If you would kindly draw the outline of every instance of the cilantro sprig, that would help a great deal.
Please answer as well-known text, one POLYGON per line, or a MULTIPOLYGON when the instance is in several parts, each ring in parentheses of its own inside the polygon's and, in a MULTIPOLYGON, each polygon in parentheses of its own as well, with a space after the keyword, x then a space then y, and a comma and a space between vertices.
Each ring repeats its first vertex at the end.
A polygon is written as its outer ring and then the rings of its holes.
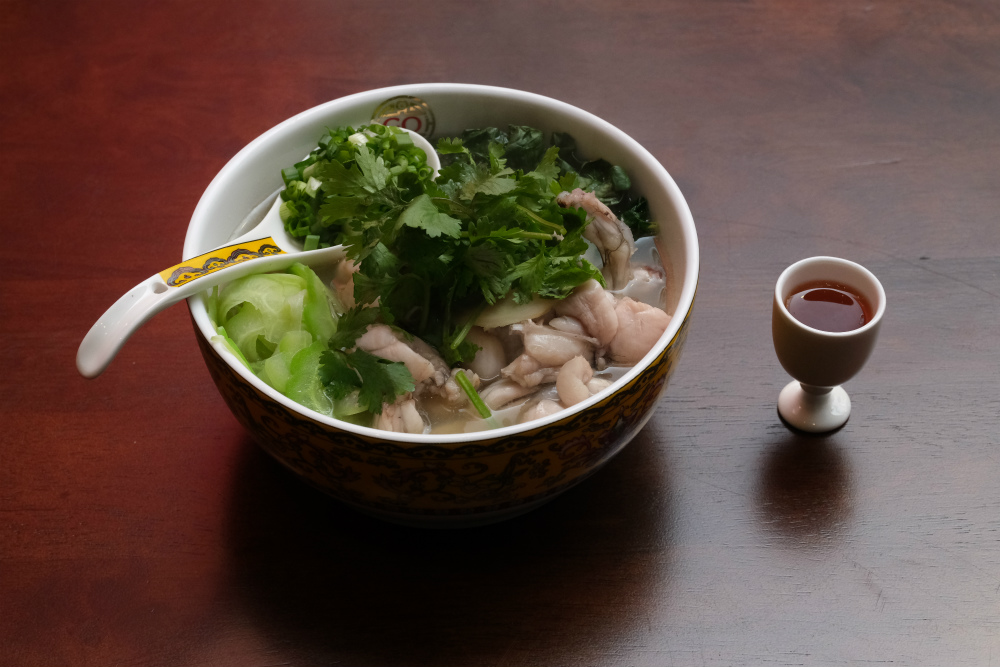
POLYGON ((360 266, 353 279, 356 308, 343 315, 321 359, 321 380, 335 400, 356 393, 359 405, 371 413, 380 414, 383 405, 415 389, 413 379, 406 367, 355 348, 356 339, 374 322, 389 323, 435 346, 449 365, 471 360, 478 348, 465 338, 477 315, 486 307, 510 295, 521 304, 539 296, 560 300, 589 278, 604 283, 600 270, 582 257, 588 248, 582 234, 587 223, 584 211, 557 205, 556 194, 579 187, 592 191, 640 234, 650 231, 646 201, 632 195, 625 171, 601 160, 588 162, 578 158, 571 136, 554 134, 550 146, 541 131, 521 126, 475 130, 437 142, 443 168, 433 181, 423 153, 400 131, 376 125, 357 130, 349 127, 330 130, 306 160, 282 172, 286 181, 281 216, 292 235, 318 237, 319 245, 344 244, 348 257, 360 266))
POLYGON ((337 330, 329 340, 329 348, 321 354, 319 370, 320 379, 333 400, 342 400, 356 391, 359 405, 372 414, 380 414, 384 404, 391 403, 399 396, 415 390, 415 383, 411 373, 403 363, 386 360, 354 347, 355 343, 368 327, 379 319, 380 309, 371 307, 357 306, 343 314, 339 320, 337 330))
POLYGON ((320 379, 325 384, 330 395, 336 400, 341 400, 357 390, 359 406, 374 414, 381 414, 384 403, 392 403, 397 396, 413 391, 415 387, 413 376, 403 363, 389 361, 373 355, 363 350, 357 349, 351 351, 327 350, 320 357, 320 379))

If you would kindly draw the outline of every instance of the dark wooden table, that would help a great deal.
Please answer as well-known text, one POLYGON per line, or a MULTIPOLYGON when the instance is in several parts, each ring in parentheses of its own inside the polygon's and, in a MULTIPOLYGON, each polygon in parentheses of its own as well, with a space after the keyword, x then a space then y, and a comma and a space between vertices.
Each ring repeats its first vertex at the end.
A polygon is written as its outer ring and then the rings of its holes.
POLYGON ((835 665, 988 665, 1000 662, 1000 7, 994 0, 930 0, 810 3, 791 0, 477 3, 0 1, 0 419, 0 665, 835 665), (74 369, 75 348, 95 317, 138 280, 179 260, 187 220, 209 180, 239 148, 278 122, 316 104, 364 89, 418 81, 477 82, 525 89, 567 101, 608 119, 644 144, 671 172, 690 201, 702 243, 701 283, 685 354, 657 414, 633 443, 600 474, 531 515, 493 527, 457 532, 406 530, 363 517, 306 488, 255 447, 223 405, 200 358, 185 307, 165 311, 137 334, 105 375, 87 382, 74 369), (775 400, 786 379, 770 340, 770 297, 779 271, 802 257, 829 253, 863 263, 882 279, 889 303, 880 343, 866 369, 848 384, 855 410, 846 428, 823 438, 792 434, 776 417, 775 400))

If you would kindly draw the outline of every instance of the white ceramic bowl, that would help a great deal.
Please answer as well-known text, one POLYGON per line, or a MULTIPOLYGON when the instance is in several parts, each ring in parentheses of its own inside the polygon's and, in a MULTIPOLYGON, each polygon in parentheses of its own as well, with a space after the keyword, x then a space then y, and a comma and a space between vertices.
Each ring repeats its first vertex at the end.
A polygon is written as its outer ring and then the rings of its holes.
POLYGON ((580 152, 588 158, 601 157, 626 169, 636 189, 646 197, 660 231, 659 246, 668 277, 667 310, 674 317, 663 336, 645 358, 611 387, 564 412, 529 424, 470 434, 444 435, 396 434, 348 424, 308 410, 265 385, 223 348, 210 342, 214 332, 203 296, 190 299, 189 305, 203 355, 216 384, 235 415, 267 452, 311 483, 362 510, 390 520, 419 525, 467 525, 497 521, 534 508, 593 473, 626 445, 649 419, 679 356, 698 281, 699 255, 695 224, 681 192, 662 165, 634 140, 604 120, 568 104, 527 92, 468 84, 416 84, 369 91, 341 98, 300 113, 261 135, 239 152, 213 179, 195 209, 185 239, 184 258, 194 257, 226 242, 244 218, 281 186, 280 170, 310 152, 326 127, 367 124, 374 118, 437 137, 454 136, 469 128, 516 124, 573 134, 580 152))

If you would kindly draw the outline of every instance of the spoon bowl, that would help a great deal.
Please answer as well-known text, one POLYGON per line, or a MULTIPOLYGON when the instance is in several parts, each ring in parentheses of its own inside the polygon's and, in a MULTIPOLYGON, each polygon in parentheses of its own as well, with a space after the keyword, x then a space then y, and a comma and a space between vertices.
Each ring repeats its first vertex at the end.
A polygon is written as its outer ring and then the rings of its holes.
MULTIPOLYGON (((197 293, 252 273, 282 270, 297 262, 309 266, 332 263, 345 255, 343 245, 304 251, 299 242, 289 235, 280 216, 281 198, 275 195, 274 201, 257 225, 254 219, 265 206, 266 202, 252 211, 241 228, 253 225, 249 231, 219 247, 150 276, 123 295, 100 317, 85 336, 78 350, 76 361, 78 370, 85 378, 95 378, 105 370, 131 335, 155 315, 168 307, 197 293)), ((421 135, 405 128, 399 128, 410 134, 414 144, 425 152, 434 176, 440 169, 440 159, 430 142, 421 135)))

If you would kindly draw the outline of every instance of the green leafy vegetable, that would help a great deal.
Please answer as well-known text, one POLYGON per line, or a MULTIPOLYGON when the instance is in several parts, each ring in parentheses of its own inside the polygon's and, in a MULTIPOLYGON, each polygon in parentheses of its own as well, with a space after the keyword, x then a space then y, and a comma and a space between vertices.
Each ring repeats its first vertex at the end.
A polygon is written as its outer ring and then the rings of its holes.
MULTIPOLYGON (((212 299, 220 339, 267 383, 315 411, 367 425, 386 406, 416 389, 413 377, 404 364, 383 359, 357 347, 357 341, 373 323, 390 325, 435 347, 449 366, 472 360, 479 348, 466 338, 478 315, 488 306, 506 299, 522 305, 537 299, 562 299, 587 280, 604 281, 600 271, 582 257, 589 246, 582 236, 588 221, 583 210, 558 206, 556 195, 578 187, 592 191, 640 236, 650 232, 648 203, 631 193, 631 182, 624 170, 605 161, 580 159, 571 136, 555 133, 548 142, 543 131, 523 126, 470 130, 437 143, 443 167, 433 180, 425 155, 402 130, 372 125, 360 128, 344 127, 327 131, 307 158, 283 171, 281 217, 290 235, 302 239, 306 249, 342 244, 359 270, 353 275, 355 307, 348 311, 312 270, 297 264, 286 273, 252 276, 233 282, 212 299)), ((479 411, 484 408, 469 380, 462 374, 457 379, 479 411)))
POLYGON ((439 210, 428 195, 424 194, 414 198, 400 216, 399 220, 402 225, 423 230, 429 237, 434 238, 442 235, 454 238, 459 237, 461 230, 461 222, 439 210))
MULTIPOLYGON (((544 133, 537 129, 525 126, 511 125, 505 131, 495 127, 466 130, 458 138, 471 154, 480 162, 489 162, 490 145, 499 145, 503 151, 509 168, 526 172, 536 167, 548 147, 544 138, 544 133)), ((439 147, 438 152, 443 154, 439 147)))
POLYGON ((317 412, 330 416, 337 416, 335 410, 335 402, 327 392, 320 378, 319 372, 320 358, 327 348, 323 341, 317 341, 296 353, 289 364, 289 376, 283 393, 293 400, 317 412))
POLYGON ((337 331, 337 324, 334 318, 335 313, 343 312, 344 308, 340 301, 323 283, 311 269, 298 262, 289 267, 288 272, 301 278, 305 284, 306 293, 303 301, 302 324, 305 330, 318 340, 327 340, 337 331))
POLYGON ((327 348, 326 339, 336 332, 335 312, 340 309, 339 302, 312 270, 300 264, 293 264, 286 273, 250 275, 232 282, 212 296, 209 311, 214 313, 220 341, 243 361, 246 366, 265 382, 292 399, 318 412, 329 415, 334 414, 334 402, 327 396, 318 376, 319 355, 327 348))
POLYGON ((385 360, 359 349, 354 349, 357 339, 373 324, 378 321, 381 312, 379 308, 361 305, 349 310, 339 319, 337 332, 328 340, 328 349, 320 356, 319 375, 329 394, 337 401, 356 394, 356 402, 362 409, 373 414, 381 414, 384 403, 392 403, 399 396, 415 390, 414 379, 404 364, 385 360))
POLYGON ((381 414, 384 403, 393 403, 396 397, 413 391, 415 387, 413 378, 404 364, 383 359, 362 350, 358 349, 348 352, 337 350, 325 350, 320 359, 321 365, 319 370, 320 378, 335 399, 342 399, 356 391, 358 404, 370 413, 381 414))
POLYGON ((518 302, 530 301, 536 294, 563 299, 579 284, 591 278, 604 282, 599 270, 581 257, 588 247, 581 236, 586 222, 583 212, 558 206, 559 148, 546 145, 541 131, 514 126, 506 131, 490 128, 439 141, 438 150, 446 163, 437 179, 419 182, 424 191, 408 199, 401 195, 374 153, 361 146, 352 167, 334 159, 312 171, 328 194, 319 214, 335 221, 340 233, 333 242, 347 244, 349 257, 361 265, 354 277, 354 300, 361 305, 379 304, 378 317, 434 344, 449 364, 470 360, 478 348, 464 339, 474 313, 512 293, 518 302))
POLYGON ((587 191, 591 191, 631 228, 635 237, 650 235, 654 231, 650 222, 648 206, 645 199, 631 192, 631 180, 625 170, 602 159, 586 160, 578 155, 575 139, 570 135, 563 133, 553 133, 552 137, 553 145, 559 148, 559 161, 565 176, 559 180, 559 187, 563 190, 571 190, 578 187, 587 191))

